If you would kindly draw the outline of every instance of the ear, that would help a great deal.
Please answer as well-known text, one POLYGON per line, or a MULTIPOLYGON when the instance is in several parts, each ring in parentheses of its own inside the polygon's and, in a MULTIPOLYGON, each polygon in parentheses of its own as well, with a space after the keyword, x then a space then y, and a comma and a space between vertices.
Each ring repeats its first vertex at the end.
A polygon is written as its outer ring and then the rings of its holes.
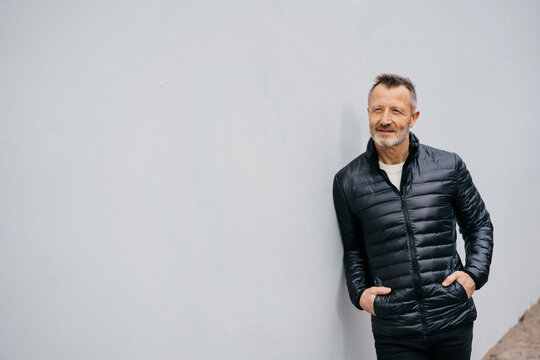
POLYGON ((417 109, 413 114, 410 121, 409 126, 411 129, 418 118, 420 114, 420 113, 417 109))

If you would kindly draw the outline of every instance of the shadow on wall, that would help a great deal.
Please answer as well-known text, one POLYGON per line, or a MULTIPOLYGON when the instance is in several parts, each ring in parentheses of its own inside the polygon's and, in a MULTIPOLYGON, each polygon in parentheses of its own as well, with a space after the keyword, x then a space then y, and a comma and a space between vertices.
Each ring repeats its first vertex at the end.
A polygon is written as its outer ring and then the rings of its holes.
POLYGON ((343 354, 340 358, 346 360, 351 359, 368 359, 375 358, 373 337, 371 332, 370 319, 370 315, 357 309, 350 301, 349 296, 345 283, 344 272, 341 270, 340 275, 336 301, 337 311, 342 326, 343 354))
MULTIPOLYGON (((338 288, 336 292, 336 309, 342 326, 343 350, 342 359, 367 359, 374 358, 374 348, 369 315, 355 308, 350 300, 345 280, 343 267, 338 282, 338 288)), ((341 162, 342 166, 348 163, 361 154, 364 150, 362 132, 367 126, 367 119, 361 117, 357 114, 352 106, 344 105, 342 110, 340 136, 340 142, 341 162)))
POLYGON ((341 120, 340 147, 342 163, 343 165, 347 164, 363 152, 365 144, 361 144, 362 138, 362 129, 366 129, 367 125, 367 119, 364 119, 355 113, 354 109, 349 105, 343 105, 341 120))

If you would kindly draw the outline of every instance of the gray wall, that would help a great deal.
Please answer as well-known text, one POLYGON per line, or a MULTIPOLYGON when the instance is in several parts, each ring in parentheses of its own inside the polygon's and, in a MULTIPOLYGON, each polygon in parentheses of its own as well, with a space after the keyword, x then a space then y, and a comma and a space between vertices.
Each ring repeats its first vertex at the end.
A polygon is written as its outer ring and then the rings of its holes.
POLYGON ((407 75, 417 84, 421 116, 413 129, 423 143, 457 152, 464 158, 493 218, 496 245, 490 283, 475 295, 479 310, 473 356, 478 360, 540 295, 538 220, 540 196, 537 190, 539 115, 540 5, 534 1, 216 1, 67 1, 0 0, 0 358, 11 359, 374 359, 368 314, 354 310, 345 292, 341 260, 342 251, 331 196, 331 182, 335 172, 363 151, 369 137, 366 113, 366 94, 375 75, 384 71, 407 75))

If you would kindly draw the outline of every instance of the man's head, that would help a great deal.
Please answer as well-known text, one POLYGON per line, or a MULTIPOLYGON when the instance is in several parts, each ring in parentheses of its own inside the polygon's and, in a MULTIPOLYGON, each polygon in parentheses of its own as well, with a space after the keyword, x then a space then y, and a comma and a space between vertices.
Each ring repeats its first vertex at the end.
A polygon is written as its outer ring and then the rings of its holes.
POLYGON ((399 145, 408 137, 409 131, 420 114, 416 109, 417 102, 415 88, 411 81, 407 78, 392 74, 381 74, 376 79, 369 93, 368 100, 368 109, 370 132, 373 139, 377 145, 386 147, 399 145))

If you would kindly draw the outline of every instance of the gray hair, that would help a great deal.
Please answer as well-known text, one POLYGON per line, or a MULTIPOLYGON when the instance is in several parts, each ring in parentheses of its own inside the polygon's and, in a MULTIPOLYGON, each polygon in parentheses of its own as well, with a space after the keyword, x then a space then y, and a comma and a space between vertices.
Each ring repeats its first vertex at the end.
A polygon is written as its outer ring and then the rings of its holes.
POLYGON ((417 99, 415 87, 409 78, 404 77, 394 74, 389 74, 383 73, 376 77, 374 85, 371 88, 368 95, 368 104, 372 93, 375 87, 380 84, 384 85, 389 88, 404 86, 409 90, 410 94, 410 105, 413 113, 416 109, 417 105, 417 99))

